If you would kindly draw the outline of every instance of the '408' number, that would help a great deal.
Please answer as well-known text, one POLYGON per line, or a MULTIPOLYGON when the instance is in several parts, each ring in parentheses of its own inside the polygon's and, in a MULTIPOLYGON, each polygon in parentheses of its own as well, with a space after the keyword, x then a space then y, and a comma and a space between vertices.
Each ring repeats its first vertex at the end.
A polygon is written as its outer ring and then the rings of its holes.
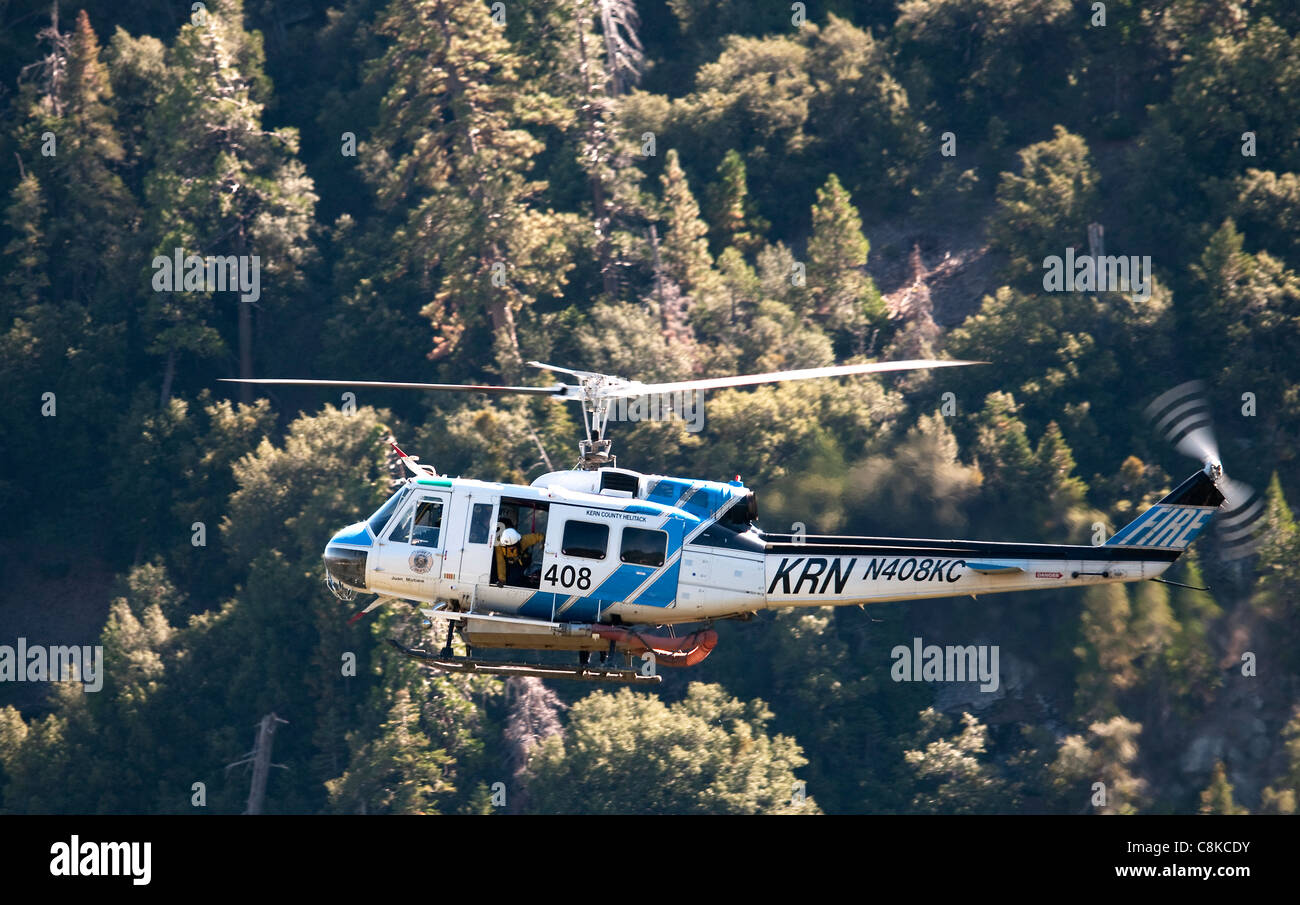
POLYGON ((569 564, 560 569, 554 563, 543 576, 546 583, 557 584, 565 588, 570 588, 575 586, 580 590, 588 590, 591 585, 591 569, 587 567, 577 568, 569 564))

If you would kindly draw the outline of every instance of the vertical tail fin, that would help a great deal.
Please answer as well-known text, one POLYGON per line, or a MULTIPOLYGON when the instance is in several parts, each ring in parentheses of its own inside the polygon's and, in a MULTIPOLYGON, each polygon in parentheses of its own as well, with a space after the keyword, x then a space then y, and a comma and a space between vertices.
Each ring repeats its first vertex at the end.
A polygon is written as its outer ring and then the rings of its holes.
POLYGON ((1184 550, 1207 525, 1225 499, 1207 470, 1202 470, 1190 477, 1155 505, 1145 511, 1108 540, 1107 545, 1134 546, 1184 550))

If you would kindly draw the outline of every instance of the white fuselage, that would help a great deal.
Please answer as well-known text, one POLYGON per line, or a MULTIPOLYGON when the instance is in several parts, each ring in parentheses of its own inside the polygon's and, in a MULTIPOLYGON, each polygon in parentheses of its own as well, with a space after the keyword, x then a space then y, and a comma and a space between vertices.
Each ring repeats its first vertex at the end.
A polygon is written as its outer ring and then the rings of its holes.
POLYGON ((860 604, 1141 580, 1162 574, 1179 552, 1113 546, 1093 547, 878 538, 837 538, 764 535, 750 525, 745 510, 753 496, 739 484, 650 476, 614 469, 549 473, 527 487, 460 479, 414 478, 370 520, 339 531, 325 551, 329 573, 353 589, 416 602, 555 622, 653 624, 683 623, 732 616, 772 607, 860 604), (530 542, 515 560, 504 563, 493 542, 503 518, 530 542))

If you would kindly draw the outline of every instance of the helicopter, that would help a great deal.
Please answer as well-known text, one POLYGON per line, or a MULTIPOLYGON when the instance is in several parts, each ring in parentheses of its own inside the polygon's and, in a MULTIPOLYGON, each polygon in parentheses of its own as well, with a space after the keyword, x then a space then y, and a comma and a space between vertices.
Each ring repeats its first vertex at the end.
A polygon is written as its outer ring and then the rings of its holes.
POLYGON ((747 620, 762 609, 870 604, 1160 579, 1222 507, 1228 482, 1216 452, 1205 446, 1201 468, 1099 546, 772 533, 759 528, 756 494, 742 483, 643 473, 619 466, 606 433, 612 404, 632 398, 806 379, 977 365, 985 362, 929 359, 875 362, 661 383, 648 383, 529 361, 530 365, 577 380, 544 387, 266 378, 229 379, 240 383, 384 388, 544 396, 581 405, 585 433, 574 468, 547 472, 525 486, 445 475, 391 444, 410 476, 370 517, 335 532, 324 548, 325 585, 338 599, 351 603, 359 593, 377 595, 354 619, 386 603, 406 602, 446 629, 441 650, 415 649, 389 639, 398 651, 441 671, 637 684, 661 682, 658 667, 690 667, 707 658, 719 642, 714 623, 726 619, 747 620), (576 665, 518 660, 508 654, 524 651, 576 651, 576 665), (508 652, 493 659, 478 655, 483 650, 508 652), (463 655, 452 644, 457 632, 464 643, 463 655))

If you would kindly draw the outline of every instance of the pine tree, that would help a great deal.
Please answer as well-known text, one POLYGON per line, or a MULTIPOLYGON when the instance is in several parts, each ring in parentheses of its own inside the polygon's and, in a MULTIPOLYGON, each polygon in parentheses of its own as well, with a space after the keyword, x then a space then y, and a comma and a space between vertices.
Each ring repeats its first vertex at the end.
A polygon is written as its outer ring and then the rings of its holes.
POLYGON ((4 248, 4 257, 8 262, 4 279, 3 312, 6 321, 39 303, 50 284, 47 272, 48 252, 45 239, 46 205, 40 182, 34 173, 26 172, 10 194, 11 200, 5 211, 6 226, 13 237, 4 248))
POLYGON ((801 39, 808 49, 807 66, 815 91, 808 105, 815 138, 811 152, 822 165, 843 176, 850 191, 859 198, 870 198, 876 212, 900 198, 916 181, 917 172, 928 151, 928 130, 913 111, 909 96, 892 69, 894 58, 888 42, 875 40, 870 29, 829 12, 825 25, 808 25, 800 29, 801 39))
POLYGON ((1022 495, 1026 486, 1037 484, 1035 478, 1043 469, 1035 454, 1024 423, 1018 416, 1019 407, 1010 393, 998 392, 988 395, 979 414, 975 453, 984 478, 984 493, 989 503, 1000 513, 1020 512, 1022 520, 1032 523, 1033 510, 1026 512, 1022 495))
POLYGON ((1257 565, 1264 588, 1284 587, 1290 584, 1287 575, 1300 549, 1300 531, 1282 488, 1279 475, 1276 471, 1272 474, 1265 496, 1265 529, 1261 532, 1262 538, 1257 565))
POLYGON ((431 357, 443 357, 457 350, 467 330, 490 330, 498 366, 516 374, 522 363, 516 319, 541 295, 559 295, 570 267, 563 232, 570 219, 537 208, 535 200, 546 184, 528 179, 532 164, 544 145, 523 127, 563 121, 556 101, 520 79, 516 57, 485 5, 472 0, 392 0, 380 18, 378 30, 392 41, 386 55, 373 66, 373 77, 385 86, 378 124, 360 152, 386 221, 400 268, 395 276, 413 283, 426 302, 421 310, 437 330, 431 357))
POLYGON ((504 732, 509 770, 515 785, 508 803, 512 813, 526 812, 530 803, 524 779, 531 753, 535 746, 562 730, 560 712, 564 706, 557 696, 536 677, 510 678, 506 683, 506 695, 509 705, 504 732))
MULTIPOLYGON (((307 260, 311 249, 308 233, 317 196, 302 164, 297 160, 298 134, 291 128, 267 130, 262 121, 269 88, 264 72, 261 34, 243 29, 243 0, 213 0, 203 24, 185 24, 168 53, 168 81, 152 118, 154 168, 145 181, 155 255, 170 258, 178 247, 190 256, 257 255, 263 269, 262 308, 282 300, 300 265, 307 260), (266 275, 273 275, 280 283, 269 287, 266 275)), ((187 353, 213 357, 225 345, 211 318, 212 292, 155 292, 152 307, 154 336, 150 351, 166 356, 160 396, 164 405, 169 397, 178 356, 187 353)), ((228 296, 237 300, 239 372, 244 378, 253 376, 253 300, 244 300, 237 290, 228 296)))
POLYGON ((857 338, 856 352, 861 353, 866 326, 874 319, 880 318, 884 312, 883 304, 871 278, 865 272, 870 243, 863 234, 861 218, 837 176, 832 173, 817 194, 817 199, 812 208, 812 235, 808 244, 807 281, 810 303, 804 313, 813 315, 830 329, 848 331, 857 338))
POLYGON ((1074 475, 1076 464, 1072 451, 1056 421, 1051 421, 1038 441, 1035 453, 1038 465, 1038 485, 1042 492, 1029 491, 1043 504, 1042 511, 1048 523, 1045 527, 1050 529, 1071 528, 1085 502, 1088 487, 1082 480, 1074 475))
POLYGON ((1240 815, 1250 814, 1247 809, 1237 804, 1233 798, 1233 786, 1228 780, 1224 763, 1221 759, 1215 763, 1209 786, 1200 793, 1200 806, 1198 810, 1199 814, 1240 815))
POLYGON ((716 169, 717 179, 708 189, 710 214, 709 221, 712 225, 711 237, 718 250, 734 247, 746 255, 755 252, 762 244, 761 236, 771 225, 757 215, 753 199, 749 193, 744 159, 737 150, 729 149, 716 169))
POLYGON ((661 202, 664 230, 661 246, 661 255, 665 274, 680 285, 683 291, 689 294, 714 286, 713 259, 709 252, 707 238, 708 226, 701 217, 701 212, 681 166, 676 148, 666 153, 664 170, 660 178, 662 189, 661 202))
MULTIPOLYGON (((134 231, 138 228, 138 207, 118 172, 126 154, 116 128, 116 112, 112 105, 113 92, 95 33, 84 9, 79 12, 69 47, 65 94, 59 123, 50 125, 59 133, 60 145, 53 171, 58 191, 55 207, 60 233, 55 239, 60 264, 58 294, 69 299, 117 298, 122 294, 115 282, 135 278, 137 270, 123 266, 123 259, 136 251, 134 231)), ((125 317, 119 309, 96 312, 98 320, 115 321, 125 317)))
POLYGON ((1053 139, 1033 144, 1019 151, 1020 173, 1002 172, 997 190, 998 208, 990 225, 990 233, 997 245, 1011 256, 1011 271, 1019 276, 1036 272, 1045 256, 1064 255, 1067 246, 1080 247, 1086 238, 1086 226, 1096 204, 1099 175, 1091 164, 1088 147, 1084 139, 1057 125, 1053 139))
MULTIPOLYGON (((0 373, 16 399, 51 391, 65 403, 72 402, 84 438, 75 441, 47 428, 41 441, 46 451, 74 468, 86 458, 84 435, 101 435, 111 427, 130 366, 138 354, 132 350, 127 329, 135 321, 139 298, 138 208, 118 173, 124 153, 115 129, 112 91, 97 41, 84 9, 78 16, 73 34, 60 32, 55 9, 52 24, 40 33, 50 52, 40 63, 26 69, 13 107, 20 179, 11 196, 17 205, 6 213, 11 235, 5 254, 10 262, 0 294, 0 308, 9 335, 0 340, 0 373)), ((5 431, 18 450, 32 427, 14 424, 15 431, 5 431)), ((41 494, 41 477, 35 477, 28 489, 41 494)), ((35 471, 29 467, 5 468, 6 474, 35 471)))
POLYGON ((644 176, 635 164, 638 146, 621 122, 621 98, 640 80, 645 62, 639 34, 640 20, 633 0, 571 0, 558 4, 541 0, 524 0, 511 4, 505 32, 518 51, 519 82, 559 101, 564 160, 549 171, 550 197, 562 206, 580 206, 587 226, 573 235, 576 266, 571 277, 580 288, 591 282, 590 294, 614 301, 625 286, 630 268, 646 263, 644 224, 650 218, 646 197, 639 185, 644 176))
POLYGON ((630 0, 576 0, 570 28, 573 38, 571 57, 575 85, 564 94, 569 107, 578 111, 575 128, 579 164, 586 174, 596 238, 596 257, 605 296, 612 299, 618 295, 621 270, 629 266, 632 247, 637 244, 626 230, 631 219, 643 219, 646 213, 636 185, 642 175, 632 164, 633 154, 629 137, 624 135, 617 118, 619 97, 639 79, 643 64, 636 8, 630 0))
POLYGON ((61 265, 52 275, 56 293, 82 304, 89 300, 103 305, 105 296, 118 303, 121 289, 112 282, 128 272, 119 261, 137 251, 127 241, 138 225, 138 207, 120 177, 125 151, 118 135, 110 76, 86 10, 79 10, 71 33, 60 28, 58 3, 50 4, 50 23, 36 34, 45 51, 39 59, 20 70, 18 91, 11 106, 12 136, 20 173, 30 168, 43 183, 51 214, 49 242, 61 265))
POLYGON ((1179 571, 1176 580, 1193 587, 1175 589, 1170 598, 1171 611, 1177 626, 1173 639, 1163 654, 1164 668, 1168 672, 1177 703, 1176 709, 1185 714, 1194 713, 1197 705, 1210 700, 1223 681, 1212 642, 1214 622, 1224 614, 1210 592, 1193 589, 1204 586, 1197 550, 1185 551, 1175 568, 1179 571))
MULTIPOLYGON (((1285 755, 1285 770, 1272 786, 1265 788, 1262 794, 1261 811, 1267 813, 1294 814, 1297 810, 1297 798, 1300 793, 1300 706, 1293 707, 1288 721, 1281 732, 1281 739, 1285 755)), ((3 744, 3 730, 0 730, 0 745, 3 744)))
POLYGON ((418 709, 407 688, 398 688, 395 693, 385 721, 374 739, 366 740, 354 732, 350 737, 355 747, 351 763, 343 775, 326 783, 331 804, 338 812, 369 814, 436 814, 439 803, 454 791, 443 774, 451 761, 441 749, 435 749, 420 725, 418 709))
POLYGON ((1295 576, 1294 569, 1300 550, 1300 530, 1284 494, 1278 473, 1274 471, 1265 495, 1265 514, 1258 532, 1260 540, 1256 569, 1259 579, 1251 602, 1253 607, 1277 626, 1286 650, 1291 652, 1292 663, 1300 660, 1294 653, 1297 639, 1300 635, 1295 624, 1295 615, 1300 607, 1300 579, 1295 576))
POLYGON ((1134 662, 1136 641, 1130 629, 1133 617, 1131 603, 1127 590, 1122 584, 1107 583, 1088 587, 1084 593, 1083 611, 1080 618, 1081 643, 1075 649, 1076 656, 1084 662, 1076 679, 1076 707, 1085 719, 1104 719, 1112 717, 1119 711, 1118 695, 1132 687, 1139 677, 1134 662))

